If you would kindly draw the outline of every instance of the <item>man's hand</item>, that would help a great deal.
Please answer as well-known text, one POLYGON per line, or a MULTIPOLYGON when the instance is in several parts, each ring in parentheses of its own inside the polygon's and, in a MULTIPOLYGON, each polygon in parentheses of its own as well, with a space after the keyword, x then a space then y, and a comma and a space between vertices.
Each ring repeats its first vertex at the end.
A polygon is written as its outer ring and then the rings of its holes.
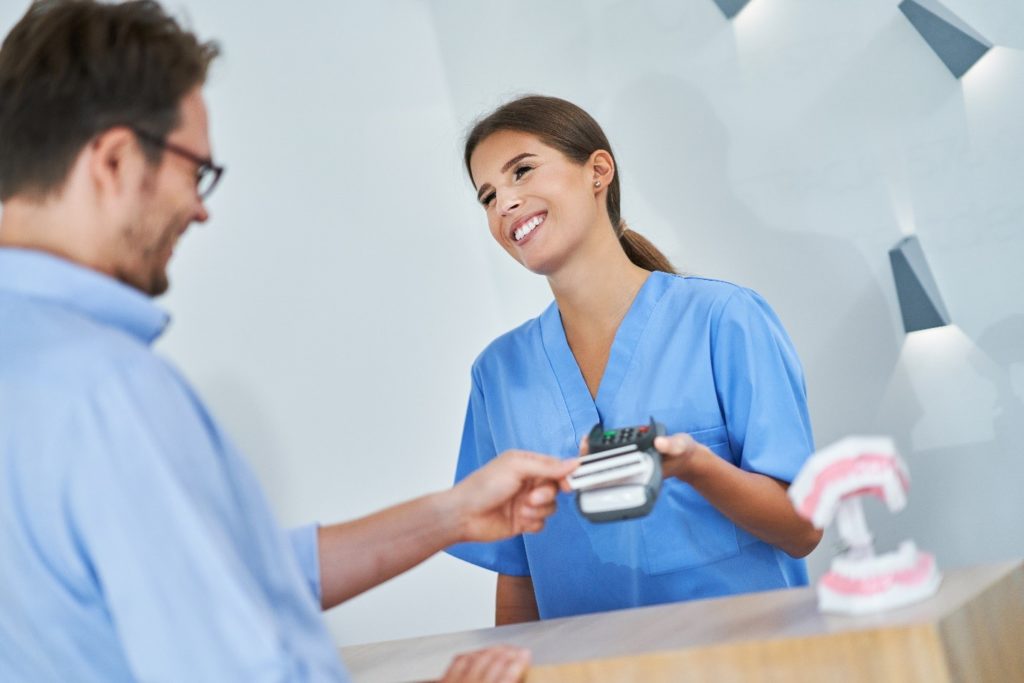
POLYGON ((528 650, 507 646, 497 646, 485 649, 462 654, 455 657, 440 683, 517 683, 521 681, 530 664, 530 654, 528 650))
POLYGON ((461 519, 464 540, 486 542, 505 538, 526 532, 535 532, 541 530, 547 517, 555 511, 555 500, 558 489, 570 491, 565 479, 578 465, 578 460, 564 460, 525 451, 511 450, 503 453, 456 485, 451 491, 456 511, 461 519))
POLYGON ((322 588, 321 605, 326 610, 405 571, 452 544, 464 541, 491 541, 542 529, 545 519, 555 510, 555 497, 559 487, 569 491, 565 477, 579 465, 577 460, 563 460, 524 451, 507 451, 452 488, 399 504, 353 521, 322 527, 318 531, 319 562, 322 588))

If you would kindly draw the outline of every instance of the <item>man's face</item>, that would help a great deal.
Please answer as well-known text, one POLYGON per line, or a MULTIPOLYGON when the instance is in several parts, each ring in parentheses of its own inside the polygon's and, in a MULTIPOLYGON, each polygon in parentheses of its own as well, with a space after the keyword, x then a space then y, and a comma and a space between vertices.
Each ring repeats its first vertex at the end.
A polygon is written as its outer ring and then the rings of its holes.
MULTIPOLYGON (((120 234, 115 276, 120 280, 152 296, 158 296, 168 289, 167 267, 176 243, 192 222, 206 222, 208 213, 197 191, 196 183, 197 163, 165 149, 158 165, 150 168, 143 180, 133 218, 125 225, 120 234)), ((189 151, 198 157, 207 158, 211 157, 206 108, 199 89, 195 88, 180 103, 181 123, 167 137, 167 142, 189 151)))

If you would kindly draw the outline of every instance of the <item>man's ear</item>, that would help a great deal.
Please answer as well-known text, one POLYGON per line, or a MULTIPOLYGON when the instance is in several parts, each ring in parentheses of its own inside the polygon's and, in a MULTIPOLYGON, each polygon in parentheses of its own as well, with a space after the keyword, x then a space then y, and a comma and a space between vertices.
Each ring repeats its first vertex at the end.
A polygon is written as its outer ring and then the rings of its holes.
POLYGON ((101 133, 90 142, 86 151, 90 156, 88 163, 90 179, 99 197, 109 199, 120 199, 141 186, 147 169, 147 162, 137 137, 131 130, 125 127, 115 127, 101 133))
POLYGON ((595 193, 600 192, 607 188, 611 183, 615 175, 615 164, 614 160, 609 152, 605 150, 598 150, 592 153, 588 161, 588 166, 591 170, 592 180, 595 193))

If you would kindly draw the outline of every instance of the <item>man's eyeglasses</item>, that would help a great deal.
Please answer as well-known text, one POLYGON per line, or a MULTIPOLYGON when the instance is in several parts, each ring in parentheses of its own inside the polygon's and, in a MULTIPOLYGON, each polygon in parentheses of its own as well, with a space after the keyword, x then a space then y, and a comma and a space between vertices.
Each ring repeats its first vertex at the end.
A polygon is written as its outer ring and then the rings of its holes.
POLYGON ((226 169, 222 166, 213 163, 212 158, 203 158, 161 137, 133 127, 134 133, 143 141, 171 152, 191 161, 197 165, 196 176, 196 188, 201 199, 205 200, 212 193, 226 169))

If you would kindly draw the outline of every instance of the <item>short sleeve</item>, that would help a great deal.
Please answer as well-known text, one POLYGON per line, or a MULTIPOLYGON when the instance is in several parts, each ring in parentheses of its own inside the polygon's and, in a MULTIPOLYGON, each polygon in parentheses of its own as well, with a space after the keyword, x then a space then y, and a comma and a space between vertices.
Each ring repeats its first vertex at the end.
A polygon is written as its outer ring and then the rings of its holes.
MULTIPOLYGON (((456 484, 497 456, 488 421, 487 407, 479 378, 479 369, 475 364, 472 376, 472 387, 461 442, 455 477, 456 484)), ((515 576, 526 576, 530 574, 522 535, 500 541, 485 543, 460 543, 446 549, 450 555, 498 573, 515 576)))
POLYGON ((767 475, 790 483, 814 449, 803 371, 795 350, 778 317, 762 297, 748 289, 737 289, 724 303, 712 328, 712 362, 717 395, 725 420, 732 452, 737 455, 742 469, 767 475))
POLYGON ((322 591, 319 561, 318 534, 319 524, 313 523, 287 530, 287 535, 294 551, 300 568, 312 595, 317 603, 321 603, 322 591))

